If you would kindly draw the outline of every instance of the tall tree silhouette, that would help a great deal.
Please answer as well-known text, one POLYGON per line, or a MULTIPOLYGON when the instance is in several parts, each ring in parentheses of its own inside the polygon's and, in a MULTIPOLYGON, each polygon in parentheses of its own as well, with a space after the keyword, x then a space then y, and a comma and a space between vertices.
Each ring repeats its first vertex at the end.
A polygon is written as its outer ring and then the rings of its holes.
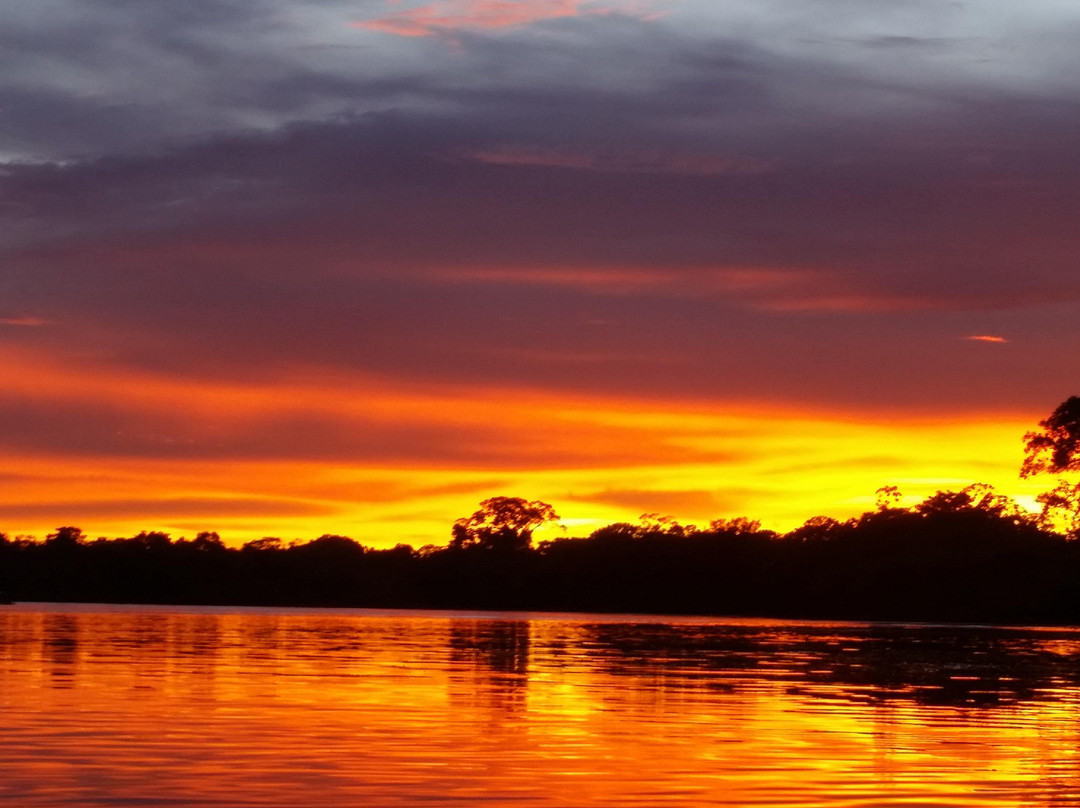
MULTIPOLYGON (((1063 474, 1080 470, 1080 397, 1072 396, 1058 406, 1048 418, 1039 422, 1040 430, 1025 433, 1025 456, 1021 469, 1021 478, 1039 474, 1063 474)), ((1080 537, 1080 482, 1071 482, 1060 475, 1056 487, 1038 496, 1037 500, 1043 507, 1042 520, 1045 527, 1063 523, 1067 535, 1074 539, 1080 537)))
POLYGON ((529 501, 522 498, 500 496, 488 499, 480 503, 480 508, 470 516, 459 519, 453 524, 450 548, 457 549, 474 546, 496 550, 517 550, 530 548, 532 536, 534 529, 551 522, 557 522, 560 518, 552 506, 541 501, 529 501))
POLYGON ((1080 470, 1080 397, 1073 396, 1058 406, 1048 418, 1039 422, 1040 430, 1025 433, 1025 456, 1020 475, 1025 478, 1037 474, 1046 473, 1059 474, 1063 472, 1080 470))

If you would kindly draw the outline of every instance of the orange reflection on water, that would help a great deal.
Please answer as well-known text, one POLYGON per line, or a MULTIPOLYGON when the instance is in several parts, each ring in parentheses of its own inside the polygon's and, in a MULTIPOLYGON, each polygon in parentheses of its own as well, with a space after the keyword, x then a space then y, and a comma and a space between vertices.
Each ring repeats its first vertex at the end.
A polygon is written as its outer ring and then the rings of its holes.
POLYGON ((318 802, 337 805, 452 805, 479 802, 533 806, 678 805, 896 806, 915 804, 984 806, 1059 805, 1075 798, 1080 767, 1079 688, 1074 634, 961 629, 650 621, 555 616, 500 619, 431 613, 291 612, 22 606, 0 610, 1 800, 22 806, 150 805, 165 796, 182 804, 290 806, 318 802))

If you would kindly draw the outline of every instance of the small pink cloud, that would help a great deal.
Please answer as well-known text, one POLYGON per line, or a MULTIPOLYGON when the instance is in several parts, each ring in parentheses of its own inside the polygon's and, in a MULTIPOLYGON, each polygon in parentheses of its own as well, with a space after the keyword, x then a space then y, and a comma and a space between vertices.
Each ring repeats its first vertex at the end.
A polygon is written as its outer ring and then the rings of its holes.
POLYGON ((49 324, 48 321, 36 317, 28 316, 7 318, 0 318, 0 325, 30 327, 39 327, 49 324))
POLYGON ((566 17, 607 15, 617 12, 628 13, 648 19, 656 17, 638 14, 633 7, 600 6, 585 0, 436 0, 429 4, 367 20, 349 23, 354 27, 411 37, 436 36, 447 31, 462 30, 493 30, 525 25, 538 21, 566 17))
POLYGON ((990 335, 973 335, 965 338, 965 340, 989 343, 1007 343, 1009 340, 1000 336, 990 335))

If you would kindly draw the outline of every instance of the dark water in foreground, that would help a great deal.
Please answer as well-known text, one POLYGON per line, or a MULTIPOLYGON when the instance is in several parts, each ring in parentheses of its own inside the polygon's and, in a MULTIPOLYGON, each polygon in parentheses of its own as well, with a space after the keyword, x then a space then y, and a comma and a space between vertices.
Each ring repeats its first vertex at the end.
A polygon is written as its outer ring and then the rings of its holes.
POLYGON ((1073 631, 568 616, 55 606, 0 606, 0 802, 14 806, 434 806, 483 804, 493 806, 1080 806, 1080 633, 1073 631))

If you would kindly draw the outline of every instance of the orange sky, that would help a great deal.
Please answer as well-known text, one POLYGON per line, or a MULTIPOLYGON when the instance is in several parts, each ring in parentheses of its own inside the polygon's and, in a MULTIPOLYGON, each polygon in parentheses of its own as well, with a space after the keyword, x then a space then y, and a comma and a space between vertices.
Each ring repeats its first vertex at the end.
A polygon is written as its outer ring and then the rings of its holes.
POLYGON ((73 407, 116 410, 120 424, 142 430, 155 448, 139 457, 64 450, 10 452, 8 472, 0 481, 0 512, 9 533, 44 534, 60 524, 78 524, 91 535, 124 536, 145 529, 165 530, 178 537, 213 528, 232 544, 269 535, 307 539, 329 532, 346 534, 370 546, 445 544, 451 521, 472 511, 481 499, 500 494, 542 499, 556 505, 570 535, 584 535, 612 521, 635 521, 642 512, 661 512, 693 524, 741 514, 762 520, 767 527, 785 531, 820 513, 843 518, 872 508, 877 487, 897 484, 912 502, 941 488, 957 488, 975 481, 989 482, 1026 502, 1045 485, 1017 480, 1022 435, 1032 418, 977 415, 937 420, 878 413, 801 411, 760 404, 568 395, 535 390, 403 385, 379 379, 306 374, 274 384, 198 383, 112 369, 67 366, 44 357, 13 354, 0 362, 9 395, 48 412, 73 407), (275 433, 275 423, 329 434, 331 439, 245 448, 214 457, 214 447, 236 442, 238 434, 275 433), (400 437, 372 462, 358 462, 335 452, 335 439, 346 453, 364 445, 371 455, 384 434, 421 436, 407 451, 400 437))
POLYGON ((126 4, 57 0, 25 6, 5 20, 0 94, 0 531, 42 536, 63 523, 113 537, 156 528, 178 536, 216 529, 232 544, 268 535, 306 540, 331 531, 374 545, 446 543, 451 523, 494 494, 547 500, 563 515, 570 535, 656 511, 693 524, 742 514, 784 531, 815 515, 852 516, 871 506, 878 486, 897 484, 912 503, 936 490, 986 481, 1027 503, 1051 481, 1018 481, 1022 435, 1075 390, 1080 374, 1080 182, 1075 9, 1049 0, 1029 0, 1021 17, 1002 4, 761 3, 756 0, 444 0, 126 4))

